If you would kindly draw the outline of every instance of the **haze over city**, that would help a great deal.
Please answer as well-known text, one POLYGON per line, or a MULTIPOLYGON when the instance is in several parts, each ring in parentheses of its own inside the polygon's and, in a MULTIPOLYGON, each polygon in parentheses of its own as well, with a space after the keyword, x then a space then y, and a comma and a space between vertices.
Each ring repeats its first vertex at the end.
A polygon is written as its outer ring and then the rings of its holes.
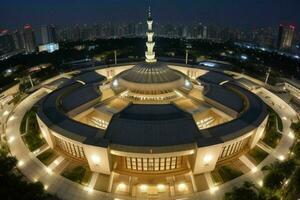
POLYGON ((150 1, 140 0, 39 0, 1 0, 0 5, 0 200, 9 200, 172 200, 176 199, 197 200, 300 200, 300 25, 299 0, 238 0, 154 0, 150 1))
POLYGON ((34 0, 23 1, 13 0, 1 0, 0 15, 1 21, 0 28, 9 28, 14 29, 28 23, 37 26, 49 24, 54 24, 61 25, 91 23, 107 22, 141 22, 144 18, 144 10, 151 4, 153 13, 159 23, 185 23, 200 22, 208 24, 252 28, 252 27, 271 26, 277 25, 281 23, 293 24, 297 26, 300 25, 300 14, 299 12, 300 2, 296 0, 251 0, 241 0, 237 1, 233 0, 175 0, 171 1, 161 0, 154 0, 150 1, 140 0, 89 0, 85 1, 75 0, 71 2, 67 0, 46 0, 42 1, 34 0))

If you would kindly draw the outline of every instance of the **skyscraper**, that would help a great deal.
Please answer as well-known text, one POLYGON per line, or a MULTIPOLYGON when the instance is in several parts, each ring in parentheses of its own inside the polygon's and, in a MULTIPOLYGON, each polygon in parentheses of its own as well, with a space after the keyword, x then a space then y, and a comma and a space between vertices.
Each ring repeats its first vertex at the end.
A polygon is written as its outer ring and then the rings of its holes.
POLYGON ((24 49, 25 47, 23 34, 17 30, 15 31, 14 31, 12 35, 15 47, 15 49, 19 50, 20 49, 24 49))
POLYGON ((282 24, 280 24, 278 31, 277 41, 276 44, 276 48, 279 49, 282 47, 283 37, 284 28, 282 24))
POLYGON ((14 50, 14 44, 12 36, 8 30, 4 30, 0 32, 0 53, 3 52, 1 53, 6 53, 14 50))
POLYGON ((24 33, 25 49, 27 53, 31 53, 35 52, 36 48, 36 42, 34 33, 32 29, 31 25, 27 24, 24 27, 24 33))
POLYGON ((42 44, 56 43, 57 41, 56 30, 54 25, 47 25, 49 26, 45 26, 41 27, 42 44))
POLYGON ((295 27, 291 25, 288 28, 287 26, 284 36, 283 43, 282 47, 285 48, 291 48, 294 35, 294 33, 295 27))

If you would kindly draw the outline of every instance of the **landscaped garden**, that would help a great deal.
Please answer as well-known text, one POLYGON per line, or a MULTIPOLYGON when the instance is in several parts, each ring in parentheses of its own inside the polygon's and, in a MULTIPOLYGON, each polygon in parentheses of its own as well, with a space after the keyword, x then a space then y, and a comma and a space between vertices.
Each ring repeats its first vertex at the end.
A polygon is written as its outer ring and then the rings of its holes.
POLYGON ((92 174, 90 170, 86 167, 81 165, 77 165, 71 164, 71 165, 65 168, 61 175, 70 180, 84 185, 88 185, 87 184, 92 174))
POLYGON ((268 155, 269 154, 260 148, 256 146, 255 148, 251 149, 248 153, 249 156, 255 160, 256 164, 258 164, 265 159, 268 155))
POLYGON ((265 135, 262 140, 264 143, 273 148, 275 148, 279 142, 282 136, 278 131, 282 131, 283 127, 282 122, 280 118, 275 111, 270 108, 269 109, 269 116, 265 131, 266 131, 265 135), (278 127, 278 130, 277 129, 278 127))
POLYGON ((20 127, 20 133, 25 135, 23 137, 23 138, 29 149, 29 150, 33 151, 45 144, 45 140, 42 138, 36 116, 36 109, 33 107, 31 110, 27 111, 22 120, 20 127))
POLYGON ((49 149, 37 156, 37 157, 43 164, 47 166, 48 165, 54 161, 58 156, 58 154, 54 151, 51 149, 49 149))

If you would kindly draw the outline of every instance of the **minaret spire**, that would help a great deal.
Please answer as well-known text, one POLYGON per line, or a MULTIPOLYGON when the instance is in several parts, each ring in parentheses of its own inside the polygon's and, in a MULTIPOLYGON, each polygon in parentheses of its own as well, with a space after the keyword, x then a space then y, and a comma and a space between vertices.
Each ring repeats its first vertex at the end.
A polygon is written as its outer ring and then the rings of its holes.
POLYGON ((148 17, 147 21, 148 29, 146 33, 147 37, 147 43, 146 41, 147 51, 145 52, 146 62, 151 63, 156 62, 155 56, 155 52, 153 51, 155 44, 155 42, 153 42, 153 37, 154 33, 152 29, 153 20, 151 14, 151 8, 149 5, 148 13, 148 17))

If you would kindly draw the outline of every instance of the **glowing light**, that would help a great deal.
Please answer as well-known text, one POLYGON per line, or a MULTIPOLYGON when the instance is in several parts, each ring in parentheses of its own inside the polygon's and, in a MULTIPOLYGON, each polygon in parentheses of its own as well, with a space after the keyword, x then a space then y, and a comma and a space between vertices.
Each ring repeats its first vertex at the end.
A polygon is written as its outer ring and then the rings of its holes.
POLYGON ((191 84, 189 80, 185 80, 185 84, 184 82, 185 86, 186 87, 190 87, 191 84))
POLYGON ((113 82, 113 87, 118 87, 119 84, 117 79, 116 78, 113 82))
POLYGON ((258 180, 258 184, 261 188, 263 185, 263 181, 261 179, 259 182, 258 180))
POLYGON ((37 178, 33 178, 33 181, 36 182, 39 180, 37 178))
POLYGON ((281 118, 284 120, 288 120, 287 119, 285 116, 281 118))
POLYGON ((92 155, 91 158, 93 162, 97 165, 99 165, 101 161, 100 157, 97 155, 92 155))
POLYGON ((44 190, 47 190, 48 189, 48 185, 44 185, 44 190))
POLYGON ((13 137, 12 135, 10 138, 9 136, 8 143, 12 143, 15 139, 14 135, 13 137))
POLYGON ((6 110, 7 111, 3 112, 3 116, 5 116, 9 114, 10 113, 6 110))
POLYGON ((255 167, 253 168, 252 169, 251 171, 254 173, 257 172, 258 169, 255 167))
POLYGON ((212 158, 213 159, 212 155, 208 154, 209 155, 205 155, 203 159, 203 161, 205 164, 209 164, 207 163, 211 162, 212 158))
POLYGON ((139 188, 141 191, 146 191, 148 189, 148 185, 144 184, 142 185, 140 185, 139 188))
POLYGON ((207 62, 201 62, 203 63, 199 63, 207 67, 214 67, 217 65, 215 63, 207 62))
POLYGON ((54 163, 56 165, 60 164, 59 163, 58 160, 55 160, 54 163))
POLYGON ((92 193, 93 192, 93 188, 91 187, 86 187, 85 189, 88 193, 92 193))
POLYGON ((281 161, 284 161, 285 159, 286 158, 282 155, 281 155, 277 158, 281 161))
POLYGON ((24 163, 21 159, 20 162, 19 160, 17 166, 20 167, 24 165, 24 163))
POLYGON ((127 187, 125 183, 119 183, 117 187, 117 190, 124 191, 125 191, 127 187))
POLYGON ((164 191, 166 187, 164 184, 159 184, 158 183, 157 188, 159 191, 164 191))
POLYGON ((239 57, 243 60, 247 60, 249 58, 245 55, 242 55, 239 57))
POLYGON ((288 135, 290 139, 294 139, 295 137, 294 133, 291 131, 290 131, 288 135))
POLYGON ((211 189, 210 187, 210 192, 213 194, 220 189, 217 187, 212 187, 211 189))
POLYGON ((9 119, 9 121, 11 121, 15 119, 14 115, 13 117, 12 115, 9 119))
POLYGON ((289 179, 285 181, 284 184, 287 185, 288 184, 290 180, 289 179))
POLYGON ((47 173, 50 175, 52 175, 53 172, 52 171, 50 168, 46 168, 47 173))
POLYGON ((187 185, 185 183, 182 183, 178 184, 178 191, 182 192, 183 191, 187 190, 187 185))

